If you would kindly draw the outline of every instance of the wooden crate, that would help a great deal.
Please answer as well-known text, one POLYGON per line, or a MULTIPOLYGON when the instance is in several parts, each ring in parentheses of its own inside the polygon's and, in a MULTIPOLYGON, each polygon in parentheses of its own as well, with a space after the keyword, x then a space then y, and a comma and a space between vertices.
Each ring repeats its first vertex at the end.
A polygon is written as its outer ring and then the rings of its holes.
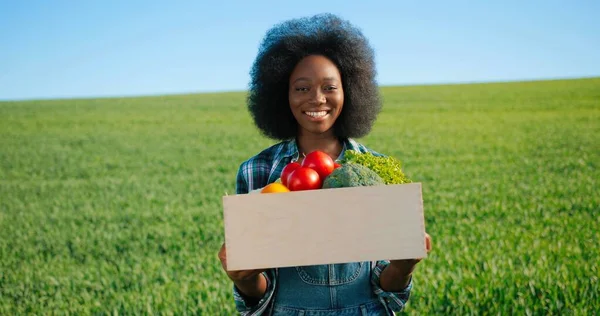
POLYGON ((224 222, 227 253, 228 270, 239 270, 298 266, 392 259, 426 258, 424 215, 421 183, 404 184, 327 189, 281 193, 231 195, 223 197, 224 222))

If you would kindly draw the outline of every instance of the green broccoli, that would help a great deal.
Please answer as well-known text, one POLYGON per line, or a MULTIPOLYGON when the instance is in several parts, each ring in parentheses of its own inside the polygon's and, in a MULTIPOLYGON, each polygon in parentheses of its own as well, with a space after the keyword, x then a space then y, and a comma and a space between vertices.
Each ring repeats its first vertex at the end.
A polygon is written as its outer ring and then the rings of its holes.
POLYGON ((384 183, 380 176, 373 171, 366 167, 355 163, 347 163, 335 169, 330 175, 326 177, 321 188, 334 188, 351 187, 364 186, 383 185, 384 183))
POLYGON ((393 157, 385 156, 382 157, 376 156, 369 152, 365 153, 361 153, 353 150, 347 150, 344 155, 344 157, 341 161, 340 164, 355 163, 364 166, 377 173, 383 180, 385 184, 400 184, 412 182, 403 172, 401 168, 401 162, 397 159, 393 157))

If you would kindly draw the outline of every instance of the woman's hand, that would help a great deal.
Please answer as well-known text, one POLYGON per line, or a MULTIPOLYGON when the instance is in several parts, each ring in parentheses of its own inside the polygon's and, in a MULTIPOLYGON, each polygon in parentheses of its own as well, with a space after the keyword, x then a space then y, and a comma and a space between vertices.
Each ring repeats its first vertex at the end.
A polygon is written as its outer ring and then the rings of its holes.
MULTIPOLYGON (((422 259, 422 258, 412 259, 390 260, 390 264, 383 271, 380 278, 380 285, 384 291, 397 292, 406 288, 409 284, 412 273, 416 266, 422 259)), ((425 233, 426 250, 428 254, 432 250, 431 242, 431 238, 429 234, 425 233)))
MULTIPOLYGON (((417 258, 415 259, 392 260, 391 259, 390 264, 393 265, 398 271, 402 272, 405 272, 405 274, 410 275, 416 266, 422 259, 423 258, 417 258)), ((432 248, 431 243, 431 238, 429 234, 425 233, 425 236, 426 250, 428 254, 430 252, 432 248)))
POLYGON ((267 282, 265 278, 261 273, 267 270, 265 269, 246 270, 230 271, 227 270, 227 264, 226 245, 223 244, 218 254, 222 267, 228 276, 242 293, 249 297, 258 299, 264 295, 267 289, 267 282))

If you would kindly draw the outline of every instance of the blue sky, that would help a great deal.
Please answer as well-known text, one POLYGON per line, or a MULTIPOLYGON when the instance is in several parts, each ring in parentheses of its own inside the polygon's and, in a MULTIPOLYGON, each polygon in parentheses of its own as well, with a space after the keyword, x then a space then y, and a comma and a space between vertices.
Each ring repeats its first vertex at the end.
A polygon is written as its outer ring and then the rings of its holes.
POLYGON ((247 88, 250 68, 263 35, 274 24, 286 19, 326 12, 336 13, 360 27, 369 39, 376 52, 379 83, 383 85, 450 83, 544 79, 600 76, 600 1, 311 1, 155 1, 0 1, 0 99, 25 99, 149 95, 200 92, 242 90, 247 88))

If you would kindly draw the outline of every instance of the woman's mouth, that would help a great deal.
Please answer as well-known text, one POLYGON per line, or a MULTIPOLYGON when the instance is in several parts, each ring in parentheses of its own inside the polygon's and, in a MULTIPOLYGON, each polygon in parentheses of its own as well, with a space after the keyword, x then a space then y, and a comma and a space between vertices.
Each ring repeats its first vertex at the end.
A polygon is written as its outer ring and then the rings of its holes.
POLYGON ((327 117, 329 113, 329 111, 325 111, 308 111, 302 112, 306 115, 312 120, 314 121, 318 121, 323 119, 327 117))

